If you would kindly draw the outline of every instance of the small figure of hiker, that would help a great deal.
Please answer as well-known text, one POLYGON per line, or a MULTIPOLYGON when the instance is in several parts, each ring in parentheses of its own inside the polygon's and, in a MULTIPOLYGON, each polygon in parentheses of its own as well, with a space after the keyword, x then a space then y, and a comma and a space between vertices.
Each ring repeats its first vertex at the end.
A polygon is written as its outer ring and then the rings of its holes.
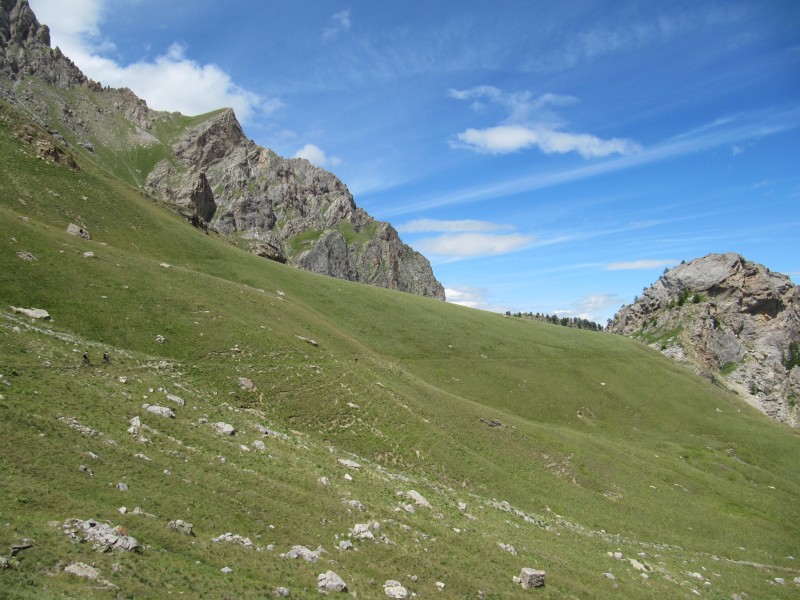
POLYGON ((106 365, 110 365, 110 363, 111 363, 109 354, 106 350, 103 355, 103 364, 106 365))
POLYGON ((84 352, 82 357, 83 359, 83 364, 87 366, 91 365, 89 356, 87 352, 84 352))

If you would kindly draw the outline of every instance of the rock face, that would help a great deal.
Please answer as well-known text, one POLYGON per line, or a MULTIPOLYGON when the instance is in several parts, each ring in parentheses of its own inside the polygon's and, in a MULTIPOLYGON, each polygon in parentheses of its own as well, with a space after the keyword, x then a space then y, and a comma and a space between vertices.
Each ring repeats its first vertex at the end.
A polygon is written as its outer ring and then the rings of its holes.
POLYGON ((445 288, 435 279, 429 261, 402 242, 393 226, 375 220, 356 205, 346 186, 330 173, 302 159, 285 159, 247 139, 232 110, 220 110, 203 119, 152 110, 129 90, 105 88, 88 78, 58 49, 50 49, 49 28, 39 23, 25 0, 0 0, 0 96, 37 116, 43 128, 62 139, 71 139, 81 152, 93 152, 98 146, 119 153, 121 160, 133 150, 168 157, 154 165, 126 164, 130 182, 165 201, 200 229, 212 229, 255 254, 321 274, 441 299, 445 288), (159 134, 163 123, 175 134, 159 134), (80 93, 63 94, 60 90, 80 88, 80 93))
POLYGON ((746 260, 737 253, 711 255, 682 264, 668 271, 635 302, 622 308, 609 325, 610 332, 637 338, 710 378, 720 381, 767 415, 796 427, 798 423, 797 401, 800 397, 800 368, 792 368, 791 359, 800 343, 800 286, 795 286, 788 276, 771 272, 766 267, 746 260))
POLYGON ((302 159, 285 159, 247 139, 232 110, 224 110, 184 132, 171 148, 178 164, 165 160, 157 164, 147 178, 146 187, 153 193, 179 204, 199 172, 212 184, 217 208, 210 225, 220 233, 239 238, 251 252, 314 272, 348 280, 444 299, 444 287, 435 279, 428 260, 403 243, 392 225, 376 221, 356 205, 345 185, 332 174, 302 159))

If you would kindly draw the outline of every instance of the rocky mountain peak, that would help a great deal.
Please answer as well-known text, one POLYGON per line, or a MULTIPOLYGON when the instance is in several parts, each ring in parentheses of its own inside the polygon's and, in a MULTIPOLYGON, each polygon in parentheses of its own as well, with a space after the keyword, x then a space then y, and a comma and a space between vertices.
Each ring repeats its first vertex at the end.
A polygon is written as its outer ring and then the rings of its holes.
POLYGON ((63 88, 86 84, 99 87, 96 83, 90 81, 58 48, 50 49, 50 32, 47 25, 40 24, 30 7, 27 0, 0 0, 0 74, 15 80, 25 77, 37 77, 52 85, 63 88))
POLYGON ((639 339, 693 368, 698 372, 725 385, 767 414, 796 426, 798 422, 797 402, 800 397, 800 368, 793 368, 786 356, 800 343, 800 286, 795 286, 788 276, 774 272, 735 253, 709 255, 678 266, 668 271, 633 303, 622 308, 609 325, 609 331, 639 339))
POLYGON ((44 46, 49 48, 50 44, 49 27, 40 24, 30 7, 27 0, 0 0, 0 39, 4 45, 16 45, 29 47, 34 46, 44 46))
POLYGON ((105 88, 89 79, 57 49, 50 49, 49 28, 39 23, 26 0, 0 0, 0 96, 38 116, 44 128, 64 139, 74 139, 81 152, 92 152, 99 146, 115 154, 113 168, 130 175, 130 182, 172 205, 193 224, 207 231, 211 230, 261 256, 324 274, 444 300, 444 288, 435 278, 428 260, 400 241, 396 231, 387 224, 376 221, 358 206, 346 186, 337 177, 303 159, 286 159, 248 139, 232 109, 222 109, 201 118, 186 119, 181 114, 153 111, 130 90, 105 88), (166 157, 155 164, 125 158, 138 155, 166 157), (67 95, 58 90, 83 86, 82 93, 67 95))

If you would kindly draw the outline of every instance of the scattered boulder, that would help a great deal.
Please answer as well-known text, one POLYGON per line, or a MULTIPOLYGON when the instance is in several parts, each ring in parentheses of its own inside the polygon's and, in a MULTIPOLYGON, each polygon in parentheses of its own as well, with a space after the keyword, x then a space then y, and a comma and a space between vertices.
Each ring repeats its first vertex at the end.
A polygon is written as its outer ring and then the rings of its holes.
POLYGON ((517 555, 517 552, 514 546, 510 544, 498 543, 498 545, 502 550, 506 551, 515 556, 517 555))
POLYGON ((436 584, 438 591, 444 591, 446 587, 445 583, 437 581, 436 584))
POLYGON ((115 487, 120 491, 128 491, 128 489, 129 489, 127 484, 123 482, 118 482, 115 487))
POLYGON ((162 335, 158 334, 155 338, 156 343, 160 344, 164 344, 166 340, 166 338, 162 335))
POLYGON ((84 521, 74 518, 64 522, 63 527, 65 533, 76 543, 91 542, 93 549, 100 552, 119 551, 133 552, 140 548, 139 544, 135 538, 128 536, 124 528, 102 523, 92 519, 84 521))
POLYGON ((334 572, 330 570, 326 572, 318 575, 317 583, 318 591, 323 592, 331 591, 340 592, 347 592, 347 586, 343 579, 334 572))
POLYGON ((221 435, 234 435, 235 431, 235 427, 230 424, 222 422, 217 422, 210 424, 215 431, 215 432, 221 435))
POLYGON ((266 447, 263 441, 259 440, 256 440, 252 442, 252 444, 253 448, 259 451, 265 451, 266 447))
POLYGON ((87 230, 79 226, 70 222, 66 230, 68 234, 74 235, 91 241, 91 236, 87 230))
POLYGON ((175 418, 175 412, 170 408, 156 405, 152 405, 145 403, 141 407, 147 411, 157 415, 169 418, 175 418))
POLYGON ((338 546, 337 546, 340 551, 345 551, 350 550, 355 548, 355 546, 348 540, 343 540, 339 542, 338 546))
POLYGON ((180 406, 185 406, 185 402, 183 399, 176 395, 172 394, 167 394, 167 399, 179 405, 180 406))
POLYGON ((374 533, 378 533, 380 530, 380 523, 374 520, 367 523, 356 523, 349 534, 351 538, 361 540, 371 540, 375 539, 374 533))
POLYGON ((97 580, 100 575, 99 571, 93 567, 81 562, 75 562, 69 564, 64 568, 64 572, 80 577, 86 578, 92 580, 97 580))
POLYGON ((365 510, 364 504, 358 500, 345 498, 341 501, 351 508, 361 511, 365 510))
POLYGON ((239 377, 237 380, 238 385, 245 390, 251 390, 255 389, 255 385, 251 379, 244 377, 239 377))
POLYGON ((179 519, 171 521, 167 524, 167 528, 188 536, 194 536, 193 528, 192 524, 179 519))
POLYGON ((526 567, 521 569, 519 577, 521 586, 525 589, 544 587, 545 583, 545 576, 547 572, 526 567))
POLYGON ((307 562, 316 563, 321 554, 325 552, 324 548, 320 546, 315 550, 311 550, 304 546, 296 545, 288 552, 281 557, 292 559, 301 558, 307 562))
POLYGON ((92 251, 88 251, 83 253, 83 257, 86 258, 96 258, 96 256, 94 252, 92 251))
POLYGON ((644 572, 645 571, 649 570, 648 567, 636 559, 630 558, 628 559, 632 567, 636 570, 644 572))
POLYGON ((289 597, 290 595, 290 591, 288 588, 284 587, 276 587, 273 591, 273 596, 278 597, 289 597))
POLYGON ((362 466, 358 463, 354 461, 347 459, 341 459, 341 458, 337 460, 340 464, 348 468, 356 469, 360 469, 361 467, 362 466))
POLYGON ((10 306, 11 311, 15 313, 22 314, 30 318, 35 319, 50 320, 51 317, 47 310, 35 308, 25 308, 10 306))
POLYGON ((383 588, 384 592, 387 597, 397 599, 406 599, 408 596, 408 592, 406 588, 399 582, 394 580, 388 580, 384 583, 383 588))
POLYGON ((240 535, 227 532, 216 538, 212 538, 211 541, 214 543, 225 542, 236 543, 248 548, 253 547, 252 541, 248 538, 240 535))
POLYGON ((6 557, 0 556, 0 570, 10 569, 10 564, 8 559, 6 557))
POLYGON ((414 490, 410 490, 410 491, 406 493, 406 496, 412 500, 413 500, 416 505, 425 508, 431 509, 432 507, 430 503, 420 494, 414 490))
POLYGON ((26 261, 33 262, 38 260, 36 256, 31 253, 27 251, 20 251, 16 253, 17 257, 21 259, 26 261))
POLYGON ((226 566, 226 567, 221 568, 220 571, 224 574, 228 574, 232 572, 234 570, 231 568, 226 566))
POLYGON ((330 485, 330 481, 328 477, 323 476, 318 479, 319 483, 324 486, 328 486, 330 485))

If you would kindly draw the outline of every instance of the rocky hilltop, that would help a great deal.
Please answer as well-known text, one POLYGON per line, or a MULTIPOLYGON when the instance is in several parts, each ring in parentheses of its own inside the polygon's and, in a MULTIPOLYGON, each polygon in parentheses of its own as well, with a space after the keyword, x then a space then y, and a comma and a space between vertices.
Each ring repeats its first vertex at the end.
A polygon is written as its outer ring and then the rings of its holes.
POLYGON ((800 368, 795 368, 800 338, 800 286, 795 286, 788 276, 776 273, 735 253, 709 255, 678 266, 668 271, 632 304, 623 307, 614 317, 608 328, 610 332, 637 338, 708 377, 720 382, 737 393, 766 414, 796 427, 798 423, 797 401, 800 397, 800 368))
POLYGON ((51 48, 48 26, 40 24, 25 0, 0 0, 0 97, 32 113, 60 143, 86 155, 119 176, 174 208, 197 226, 211 230, 258 255, 326 275, 441 299, 445 297, 443 285, 435 278, 428 260, 403 242, 390 224, 377 221, 357 206, 347 187, 332 174, 301 159, 285 159, 248 139, 232 110, 221 110, 198 118, 152 110, 129 90, 108 88, 87 78, 58 48, 51 48))

